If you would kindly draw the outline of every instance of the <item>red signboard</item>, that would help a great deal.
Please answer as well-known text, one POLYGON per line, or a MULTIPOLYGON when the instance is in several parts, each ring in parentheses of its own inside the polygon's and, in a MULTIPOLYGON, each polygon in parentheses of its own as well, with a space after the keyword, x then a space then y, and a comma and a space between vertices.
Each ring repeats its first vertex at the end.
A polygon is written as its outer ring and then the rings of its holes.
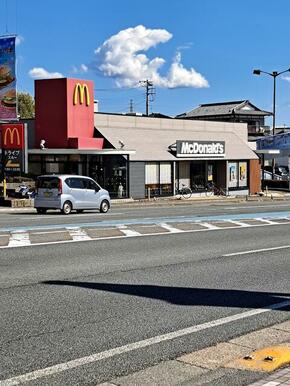
POLYGON ((2 131, 2 148, 5 149, 17 149, 21 150, 24 149, 24 125, 22 124, 14 124, 10 123, 12 124, 3 124, 1 125, 2 131))

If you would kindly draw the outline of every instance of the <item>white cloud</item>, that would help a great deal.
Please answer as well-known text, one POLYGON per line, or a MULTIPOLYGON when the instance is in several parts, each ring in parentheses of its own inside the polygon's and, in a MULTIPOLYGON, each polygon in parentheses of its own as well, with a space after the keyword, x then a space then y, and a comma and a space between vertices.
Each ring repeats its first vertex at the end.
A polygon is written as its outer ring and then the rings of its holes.
POLYGON ((208 82, 203 76, 192 68, 186 69, 181 62, 181 56, 178 52, 171 64, 166 76, 162 76, 159 71, 161 67, 165 64, 165 59, 158 57, 150 59, 143 53, 161 43, 165 43, 172 38, 172 34, 164 29, 148 29, 141 25, 131 28, 129 28, 121 31, 107 40, 99 47, 95 51, 95 59, 91 68, 105 76, 111 77, 115 78, 116 84, 120 87, 132 87, 137 86, 140 80, 150 79, 156 86, 173 88, 180 87, 193 87, 197 88, 204 87, 208 87, 208 82))
POLYGON ((282 76, 283 79, 289 82, 290 82, 290 76, 282 76))
POLYGON ((17 35, 15 41, 16 46, 19 46, 22 42, 23 44, 24 39, 21 35, 17 35))
POLYGON ((88 71, 88 66, 84 64, 81 64, 79 67, 75 66, 72 67, 72 71, 74 74, 83 73, 87 73, 88 71))
POLYGON ((181 60, 181 54, 177 53, 171 66, 166 79, 165 80, 165 87, 173 88, 180 87, 186 87, 203 88, 209 86, 207 81, 200 73, 196 72, 193 68, 187 69, 182 65, 181 60))
POLYGON ((36 67, 32 69, 28 73, 30 77, 34 79, 45 79, 60 78, 64 77, 63 74, 62 74, 58 72, 49 72, 45 69, 40 67, 36 67))

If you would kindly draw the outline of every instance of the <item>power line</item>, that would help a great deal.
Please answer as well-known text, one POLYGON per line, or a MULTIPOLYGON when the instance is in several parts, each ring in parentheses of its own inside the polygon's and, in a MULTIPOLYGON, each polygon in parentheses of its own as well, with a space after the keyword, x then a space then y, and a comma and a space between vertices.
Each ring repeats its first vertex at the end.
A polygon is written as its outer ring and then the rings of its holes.
POLYGON ((132 90, 136 90, 136 87, 132 87, 128 88, 94 88, 94 91, 107 92, 126 92, 132 90))

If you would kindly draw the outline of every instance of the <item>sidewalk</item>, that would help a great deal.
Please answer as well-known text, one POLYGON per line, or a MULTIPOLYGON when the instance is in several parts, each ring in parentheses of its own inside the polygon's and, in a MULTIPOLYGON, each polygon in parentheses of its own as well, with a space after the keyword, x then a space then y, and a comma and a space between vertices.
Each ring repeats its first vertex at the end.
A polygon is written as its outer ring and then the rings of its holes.
MULTIPOLYGON (((187 199, 183 198, 169 197, 159 197, 155 199, 153 197, 151 200, 145 199, 135 200, 131 198, 125 199, 112 199, 111 202, 112 206, 130 207, 147 206, 158 206, 173 205, 171 206, 206 202, 225 202, 223 203, 231 202, 235 203, 244 202, 249 202, 253 201, 260 202, 276 200, 278 201, 285 200, 290 200, 290 193, 283 192, 268 192, 268 194, 263 196, 256 195, 254 196, 201 196, 197 195, 187 199)), ((34 209, 33 206, 33 200, 18 199, 14 207, 0 206, 0 213, 20 211, 28 212, 34 209)))
MULTIPOLYGON (((281 351, 290 352, 290 320, 267 328, 262 329, 216 345, 183 355, 171 360, 165 361, 155 365, 128 375, 122 376, 97 385, 95 386, 182 386, 208 386, 212 385, 219 386, 238 386, 242 385, 261 386, 267 386, 290 385, 290 368, 281 369, 272 373, 269 375, 267 366, 268 366, 264 358, 265 352, 264 348, 267 347, 266 353, 273 353, 275 349, 280 348, 281 351), (263 360, 255 361, 255 355, 258 356, 261 352, 263 360)), ((275 368, 275 365, 284 361, 285 367, 290 361, 290 357, 280 358, 273 356, 273 360, 269 364, 269 368, 275 368)))
POLYGON ((287 386, 285 385, 290 386, 290 369, 289 367, 278 371, 267 377, 248 386, 276 386, 280 385, 287 386))

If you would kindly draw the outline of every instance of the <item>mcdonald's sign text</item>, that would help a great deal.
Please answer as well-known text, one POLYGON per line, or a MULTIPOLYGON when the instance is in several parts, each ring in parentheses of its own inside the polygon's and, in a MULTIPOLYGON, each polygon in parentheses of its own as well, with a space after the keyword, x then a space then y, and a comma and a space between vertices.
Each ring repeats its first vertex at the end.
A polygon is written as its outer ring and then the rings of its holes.
POLYGON ((87 84, 76 83, 74 90, 73 99, 73 104, 75 105, 79 103, 80 105, 84 104, 84 100, 87 107, 88 106, 90 105, 90 98, 89 89, 87 85, 87 84))
POLYGON ((5 149, 24 149, 24 125, 22 124, 3 124, 2 126, 1 124, 2 138, 2 148, 5 149))

